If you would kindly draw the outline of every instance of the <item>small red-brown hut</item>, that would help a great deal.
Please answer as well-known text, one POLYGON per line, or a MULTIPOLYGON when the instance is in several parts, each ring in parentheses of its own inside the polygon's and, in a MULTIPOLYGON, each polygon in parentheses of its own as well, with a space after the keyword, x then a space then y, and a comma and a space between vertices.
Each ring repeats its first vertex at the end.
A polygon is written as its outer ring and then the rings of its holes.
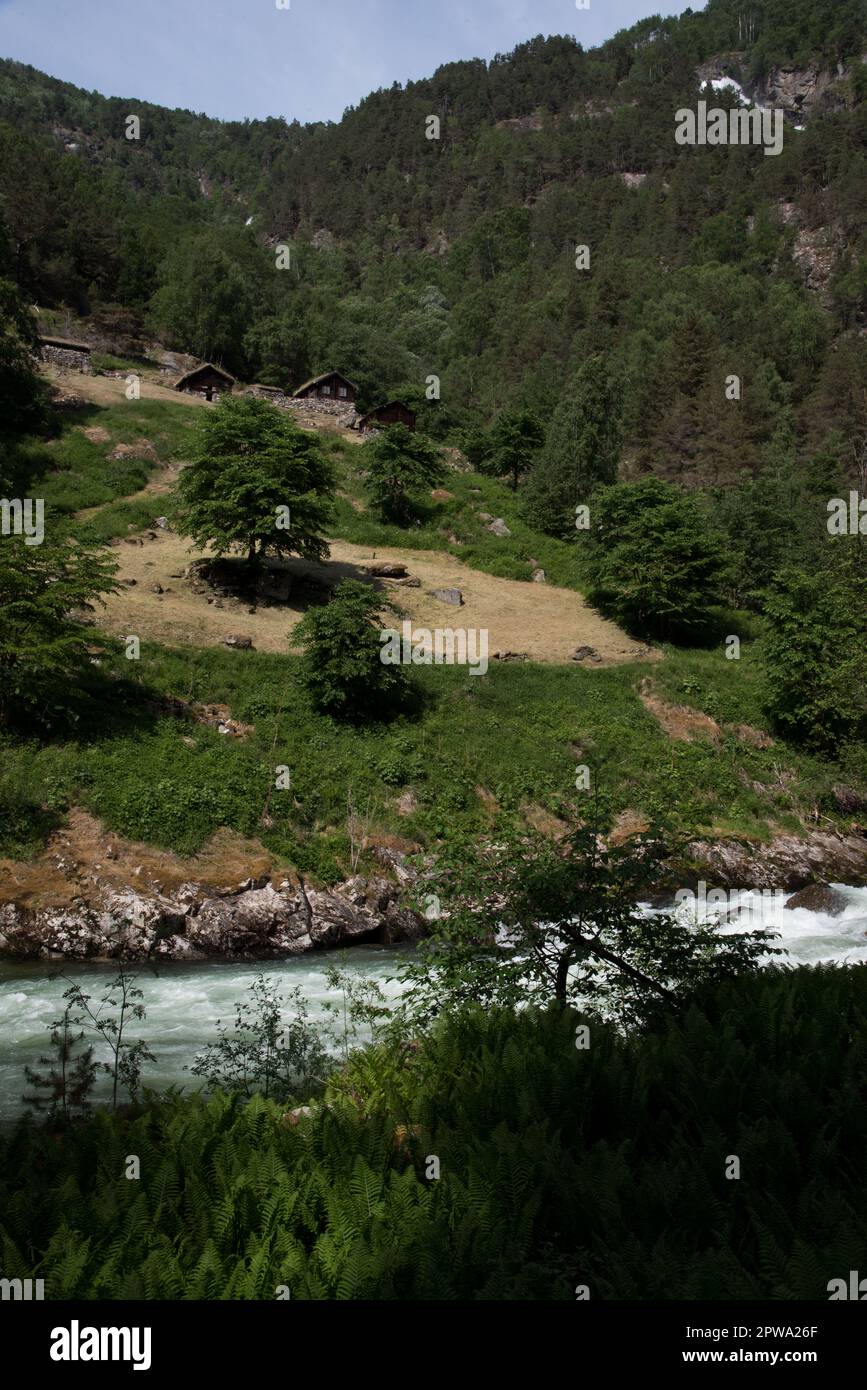
POLYGON ((214 396, 231 391, 236 380, 222 369, 210 363, 204 363, 181 376, 173 384, 174 389, 191 394, 195 394, 211 401, 214 396))
POLYGON ((312 397, 349 404, 355 401, 358 387, 339 372, 329 371, 304 383, 293 392, 293 398, 300 399, 312 397))
POLYGON ((401 401, 390 401, 370 411, 359 420, 358 427, 361 431, 385 427, 395 424, 402 424, 412 431, 416 430, 416 412, 401 401))

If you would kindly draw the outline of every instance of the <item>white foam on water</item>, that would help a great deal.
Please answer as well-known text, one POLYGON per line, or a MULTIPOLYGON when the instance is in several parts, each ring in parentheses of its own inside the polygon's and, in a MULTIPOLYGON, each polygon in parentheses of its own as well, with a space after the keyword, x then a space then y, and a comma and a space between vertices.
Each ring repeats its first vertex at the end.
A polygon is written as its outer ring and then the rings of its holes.
MULTIPOLYGON (((387 984, 387 977, 396 973, 402 950, 355 947, 351 951, 263 962, 161 963, 156 974, 145 966, 138 971, 137 986, 141 989, 146 1013, 144 1023, 130 1025, 129 1037, 145 1039, 158 1060, 145 1066, 143 1082, 157 1091, 173 1084, 196 1090, 202 1083, 186 1069, 206 1043, 216 1041, 218 1021, 231 1028, 235 1014, 235 1002, 245 999, 256 976, 263 973, 285 997, 298 986, 307 1002, 309 1021, 326 1020, 325 1002, 342 1004, 342 991, 329 987, 325 972, 330 965, 375 980, 389 999, 401 993, 398 983, 387 984)), ((57 966, 0 962, 0 1122, 9 1120, 25 1109, 21 1097, 27 1087, 24 1065, 44 1070, 37 1061, 49 1044, 48 1024, 63 1013, 63 994, 73 980, 97 1002, 118 971, 113 964, 86 965, 66 963, 62 977, 57 974, 57 966)), ((108 1077, 101 1077, 95 1095, 103 1098, 109 1090, 108 1077)), ((98 1061, 107 1060, 107 1052, 97 1046, 93 1054, 98 1061)), ((295 1011, 287 1005, 283 1016, 290 1021, 295 1011)))

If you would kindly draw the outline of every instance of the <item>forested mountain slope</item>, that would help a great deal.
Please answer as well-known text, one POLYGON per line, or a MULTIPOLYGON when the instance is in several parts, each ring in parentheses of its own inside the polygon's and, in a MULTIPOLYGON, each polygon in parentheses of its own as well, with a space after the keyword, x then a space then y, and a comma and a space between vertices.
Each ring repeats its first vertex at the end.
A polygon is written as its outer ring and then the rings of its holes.
MULTIPOLYGON (((847 460, 867 430, 865 323, 867 319, 867 28, 863 0, 711 0, 705 12, 644 21, 590 52, 568 38, 535 39, 502 58, 445 65, 428 80, 374 93, 335 124, 233 123, 80 90, 16 63, 0 63, 0 206, 9 230, 1 268, 42 306, 68 305, 98 335, 132 342, 143 333, 201 357, 215 358, 243 377, 291 383, 334 363, 360 383, 363 402, 401 393, 423 406, 425 428, 443 437, 487 423, 507 404, 550 412, 589 355, 601 351, 618 381, 626 428, 623 465, 705 485, 731 482, 745 470, 794 465, 828 448, 847 460), (783 152, 773 159, 757 147, 685 148, 674 143, 675 111, 698 100, 699 77, 731 75, 752 95, 788 110, 783 152), (728 410, 721 383, 733 372, 744 380, 742 409, 728 410), (426 406, 423 386, 430 373, 442 378, 442 399, 426 406), (275 243, 292 246, 292 269, 275 272, 275 243), (129 113, 141 119, 140 140, 124 138, 129 113), (590 247, 590 269, 576 270, 575 247, 590 247), (430 115, 441 119, 440 139, 425 138, 430 115)), ((738 103, 730 88, 713 97, 718 106, 738 103)))

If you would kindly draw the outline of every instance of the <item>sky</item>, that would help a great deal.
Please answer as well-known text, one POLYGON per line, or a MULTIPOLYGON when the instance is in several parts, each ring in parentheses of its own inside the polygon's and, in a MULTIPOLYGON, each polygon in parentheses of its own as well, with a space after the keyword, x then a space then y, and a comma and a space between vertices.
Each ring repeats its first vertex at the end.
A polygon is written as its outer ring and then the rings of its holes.
MULTIPOLYGON (((73 84, 109 96, 131 97, 229 119, 281 116, 302 121, 335 120, 374 89, 429 76, 443 62, 502 53, 538 34, 572 34, 586 47, 595 46, 622 28, 654 13, 680 13, 690 0, 589 0, 589 9, 579 9, 577 0, 0 0, 0 57, 17 59, 73 84)), ((702 0, 692 0, 693 9, 702 9, 702 0)))

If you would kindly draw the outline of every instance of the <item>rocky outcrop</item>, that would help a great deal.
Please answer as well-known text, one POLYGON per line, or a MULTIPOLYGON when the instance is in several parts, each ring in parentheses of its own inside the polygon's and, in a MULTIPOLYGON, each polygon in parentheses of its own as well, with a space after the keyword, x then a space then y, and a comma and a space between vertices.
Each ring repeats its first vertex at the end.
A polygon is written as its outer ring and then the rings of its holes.
POLYGON ((507 130, 521 133, 541 130, 543 126, 543 114, 540 110, 523 116, 502 119, 495 122, 495 128, 501 130, 507 130))
POLYGON ((718 55, 699 66, 695 74, 699 84, 725 82, 733 84, 729 89, 735 91, 740 88, 743 101, 774 109, 782 109, 796 124, 815 114, 840 109, 846 105, 846 83, 851 71, 838 64, 835 68, 823 67, 815 63, 802 67, 778 65, 770 69, 760 82, 750 82, 746 73, 746 53, 736 51, 718 55))
POLYGON ((140 960, 266 959, 365 942, 386 944, 419 938, 425 931, 423 920, 402 903, 400 886, 383 878, 355 877, 333 889, 314 889, 282 882, 277 888, 268 878, 247 881, 230 891, 214 893, 197 884, 184 884, 171 896, 145 896, 131 888, 107 892, 101 902, 80 901, 61 909, 27 907, 16 902, 0 906, 0 955, 21 960, 50 958, 140 960))
POLYGON ((765 844, 729 840, 692 842, 686 847, 689 860, 687 880, 703 879, 709 884, 728 889, 736 888, 798 890, 812 884, 834 882, 857 886, 867 884, 867 838, 859 834, 838 835, 827 831, 815 831, 806 836, 782 835, 765 844))
POLYGON ((778 66, 771 69, 764 80, 757 85, 754 95, 755 99, 761 105, 781 109, 798 117, 843 108, 846 103, 843 89, 836 84, 846 76, 846 70, 823 68, 814 63, 804 68, 778 66))

